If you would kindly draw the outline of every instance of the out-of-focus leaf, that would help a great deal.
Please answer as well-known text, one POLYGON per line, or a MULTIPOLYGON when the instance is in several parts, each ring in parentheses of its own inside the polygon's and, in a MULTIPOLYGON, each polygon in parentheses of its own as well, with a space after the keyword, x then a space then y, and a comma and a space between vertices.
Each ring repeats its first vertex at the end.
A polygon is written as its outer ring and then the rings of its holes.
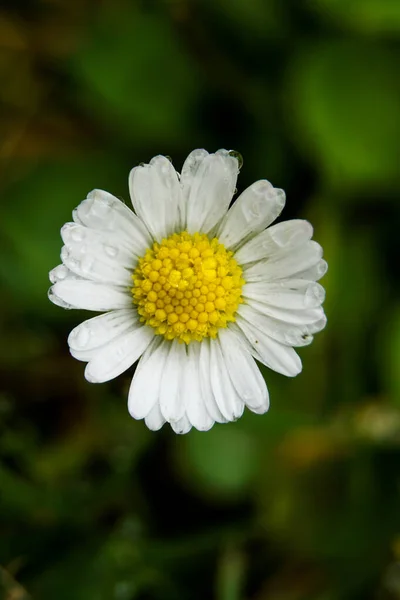
POLYGON ((6 190, 3 217, 0 223, 0 230, 8 259, 0 262, 0 278, 3 282, 3 287, 20 309, 30 312, 47 309, 54 310, 47 298, 47 290, 50 285, 47 272, 59 263, 62 244, 60 229, 64 223, 71 220, 71 212, 86 196, 88 192, 94 188, 105 188, 117 195, 120 190, 125 191, 125 198, 128 198, 127 183, 127 174, 122 165, 118 165, 117 159, 113 162, 103 155, 93 156, 89 158, 77 158, 55 162, 48 162, 31 170, 24 179, 8 186, 6 190))
POLYGON ((377 358, 381 366, 381 370, 384 384, 392 400, 400 407, 400 306, 397 306, 392 312, 384 327, 379 338, 379 350, 377 353, 377 358))
POLYGON ((147 144, 155 140, 169 149, 183 135, 188 135, 191 128, 190 116, 193 102, 200 91, 198 74, 188 60, 168 22, 154 14, 141 12, 132 7, 125 11, 122 21, 117 5, 110 4, 99 11, 91 36, 74 57, 71 66, 72 72, 77 73, 83 87, 84 100, 91 113, 96 115, 109 128, 111 124, 118 129, 118 134, 131 137, 137 143, 141 141, 147 144))
POLYGON ((310 6, 314 7, 322 13, 326 18, 333 19, 342 25, 349 26, 357 30, 370 33, 385 33, 394 34, 400 32, 400 3, 396 0, 309 0, 310 6))
MULTIPOLYGON (((353 186, 389 186, 400 181, 398 166, 398 141, 400 137, 400 90, 396 57, 384 50, 359 43, 344 41, 316 43, 294 61, 290 74, 290 110, 293 114, 295 125, 292 130, 292 136, 301 151, 307 153, 319 162, 327 178, 339 189, 346 185, 353 186)), ((342 200, 339 195, 335 201, 342 200)))
POLYGON ((248 433, 233 425, 227 425, 223 427, 217 425, 206 434, 194 431, 177 443, 177 453, 183 464, 184 470, 188 483, 196 489, 202 495, 214 495, 231 500, 245 493, 252 481, 258 465, 257 454, 257 448, 255 440, 250 437, 248 433))
POLYGON ((235 26, 240 28, 238 33, 248 36, 276 36, 282 26, 283 6, 278 0, 253 0, 245 2, 241 0, 218 0, 209 2, 215 11, 220 13, 223 17, 225 21, 229 21, 235 26))

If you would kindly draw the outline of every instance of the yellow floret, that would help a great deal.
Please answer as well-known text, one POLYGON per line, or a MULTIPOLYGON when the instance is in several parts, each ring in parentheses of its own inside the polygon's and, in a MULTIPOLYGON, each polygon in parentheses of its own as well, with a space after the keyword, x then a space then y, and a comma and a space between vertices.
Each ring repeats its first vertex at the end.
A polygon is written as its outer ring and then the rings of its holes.
POLYGON ((200 341, 205 337, 215 338, 220 327, 226 327, 228 322, 235 321, 237 308, 243 301, 241 293, 243 284, 242 270, 233 257, 233 253, 227 250, 216 238, 210 239, 207 235, 198 233, 190 234, 185 231, 172 235, 158 243, 154 243, 139 260, 137 268, 132 275, 133 285, 131 292, 141 321, 155 329, 155 333, 170 341, 176 338, 180 341, 187 344, 194 340, 200 341))

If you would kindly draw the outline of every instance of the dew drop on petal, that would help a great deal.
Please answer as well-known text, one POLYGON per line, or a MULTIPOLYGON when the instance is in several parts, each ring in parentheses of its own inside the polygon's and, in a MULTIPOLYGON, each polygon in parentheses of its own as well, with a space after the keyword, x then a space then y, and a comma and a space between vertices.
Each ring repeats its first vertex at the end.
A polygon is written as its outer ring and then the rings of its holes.
POLYGON ((83 324, 79 328, 74 337, 74 341, 75 341, 77 346, 82 349, 86 347, 88 343, 91 336, 91 332, 89 327, 88 327, 83 324))
POLYGON ((63 265, 59 265, 51 271, 50 270, 49 277, 49 278, 52 284, 56 283, 66 278, 68 274, 68 268, 63 265))
POLYGON ((312 307, 320 304, 324 299, 324 293, 323 288, 316 284, 308 285, 305 293, 304 302, 306 307, 312 307))
POLYGON ((119 250, 115 246, 109 245, 104 245, 104 250, 107 256, 111 257, 109 258, 113 258, 117 257, 119 250))
POLYGON ((85 237, 84 230, 77 228, 73 228, 70 234, 71 239, 76 242, 81 242, 84 238, 85 237))
POLYGON ((238 163, 238 169, 240 170, 243 165, 243 159, 242 155, 238 152, 234 150, 230 150, 228 153, 229 155, 237 159, 238 163))

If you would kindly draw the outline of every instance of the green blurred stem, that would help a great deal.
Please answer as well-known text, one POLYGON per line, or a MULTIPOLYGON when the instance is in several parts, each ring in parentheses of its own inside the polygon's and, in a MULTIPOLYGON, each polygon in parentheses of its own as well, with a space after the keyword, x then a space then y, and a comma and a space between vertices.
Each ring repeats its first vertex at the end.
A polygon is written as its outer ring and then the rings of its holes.
POLYGON ((242 589, 245 572, 245 556, 237 547, 229 546, 223 550, 220 560, 217 576, 217 592, 216 596, 218 600, 239 600, 242 596, 242 589))

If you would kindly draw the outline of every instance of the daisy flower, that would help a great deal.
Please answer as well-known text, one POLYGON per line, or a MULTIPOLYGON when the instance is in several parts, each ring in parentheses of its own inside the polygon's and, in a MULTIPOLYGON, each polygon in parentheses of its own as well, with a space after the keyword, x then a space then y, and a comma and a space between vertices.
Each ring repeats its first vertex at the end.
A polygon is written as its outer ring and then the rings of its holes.
POLYGON ((50 272, 49 300, 62 307, 91 310, 103 313, 78 325, 68 336, 69 351, 76 359, 87 362, 84 376, 91 383, 107 382, 121 374, 139 360, 129 389, 128 408, 133 418, 144 419, 149 429, 158 430, 167 421, 176 433, 186 433, 192 428, 207 430, 216 422, 223 423, 239 419, 245 407, 256 413, 265 413, 269 406, 269 393, 255 360, 286 376, 296 376, 302 369, 301 361, 293 347, 308 345, 327 322, 322 307, 324 289, 316 282, 327 270, 320 245, 311 240, 313 228, 306 220, 291 220, 270 226, 284 208, 285 194, 265 180, 257 181, 245 190, 230 207, 240 166, 239 154, 223 150, 210 154, 201 148, 190 153, 179 175, 167 157, 159 156, 131 170, 129 178, 129 189, 134 212, 118 199, 105 191, 95 190, 73 211, 73 222, 66 223, 61 230, 64 245, 61 252, 62 263, 50 272))

